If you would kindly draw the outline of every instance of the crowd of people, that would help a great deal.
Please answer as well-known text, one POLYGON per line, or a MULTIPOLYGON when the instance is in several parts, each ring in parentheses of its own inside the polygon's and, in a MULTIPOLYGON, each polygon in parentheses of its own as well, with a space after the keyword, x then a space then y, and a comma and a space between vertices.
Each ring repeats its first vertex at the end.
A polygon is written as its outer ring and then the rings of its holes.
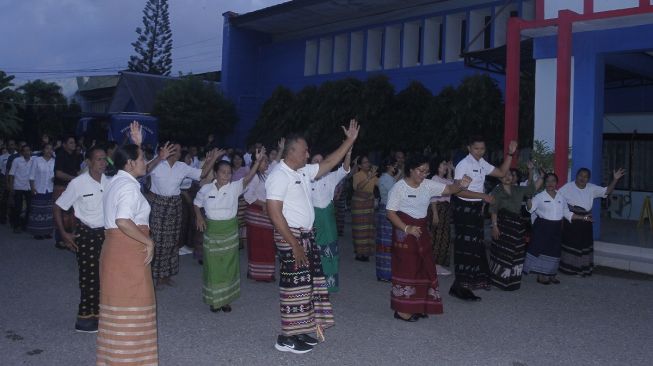
POLYGON ((375 255, 377 280, 391 282, 390 301, 395 318, 409 323, 444 311, 437 276, 455 275, 449 294, 463 300, 482 300, 473 290, 496 288, 509 291, 520 289, 523 273, 535 273, 539 284, 559 284, 558 271, 585 277, 593 273, 592 207, 595 198, 608 196, 625 172, 619 168, 606 188, 589 183, 591 171, 580 168, 574 180, 559 188, 558 176, 528 163, 528 178, 521 183, 518 171, 511 168, 518 143, 511 142, 500 166, 487 163, 484 138, 477 136, 468 139, 467 155, 456 161, 397 151, 382 160, 379 169, 368 156, 351 157, 360 128, 356 119, 343 128, 345 140, 334 152, 310 155, 306 139, 298 135, 288 136, 268 151, 262 144, 254 144, 244 153, 215 148, 211 140, 203 150, 168 141, 154 149, 142 145, 141 126, 135 121, 129 128, 128 144, 94 143, 87 147, 69 135, 54 146, 45 135, 35 152, 24 141, 0 141, 0 223, 8 219, 15 234, 27 230, 36 240, 54 239, 55 247, 75 252, 78 260, 80 299, 75 327, 76 331, 97 333, 97 365, 158 364, 155 292, 176 286, 173 278, 179 271, 179 254, 192 253, 203 269, 202 298, 212 312, 228 313, 240 295, 239 248, 247 251, 247 278, 253 281, 279 282, 281 330, 274 347, 283 352, 306 353, 324 339, 324 331, 335 323, 330 297, 340 289, 339 262, 346 207, 351 209, 351 234, 356 261, 366 262, 375 255), (488 257, 485 241, 485 211, 491 220, 491 240, 488 257), (500 180, 494 189, 486 190, 486 179, 489 175, 500 180))

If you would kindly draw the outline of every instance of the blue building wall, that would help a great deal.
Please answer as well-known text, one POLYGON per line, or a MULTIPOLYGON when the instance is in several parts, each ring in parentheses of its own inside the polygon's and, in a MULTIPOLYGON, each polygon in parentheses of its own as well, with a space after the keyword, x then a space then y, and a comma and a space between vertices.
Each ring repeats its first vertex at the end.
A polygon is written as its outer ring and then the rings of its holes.
MULTIPOLYGON (((592 182, 596 184, 604 184, 612 178, 603 176, 602 144, 603 140, 603 117, 606 110, 604 89, 605 59, 611 53, 643 51, 653 49, 653 25, 640 26, 588 32, 574 33, 572 43, 572 54, 574 58, 573 123, 571 179, 579 168, 586 167, 592 170, 592 182)), ((610 106, 611 110, 635 110, 643 107, 641 97, 628 100, 628 96, 636 92, 628 89, 611 90, 609 96, 612 101, 610 106), (613 103, 620 103, 616 107, 613 103)), ((535 59, 557 57, 557 42, 555 37, 543 37, 535 39, 534 54, 535 59)), ((596 222, 594 226, 594 234, 598 239, 600 232, 600 207, 595 205, 593 211, 596 222)))
MULTIPOLYGON (((263 103, 279 85, 284 86, 296 92, 309 85, 319 85, 327 81, 353 77, 363 80, 380 73, 387 75, 397 92, 403 89, 412 81, 418 81, 424 84, 432 93, 436 94, 449 85, 457 86, 464 77, 480 73, 482 71, 465 67, 462 61, 375 71, 364 71, 329 73, 322 75, 304 76, 304 66, 306 41, 360 30, 365 31, 375 28, 402 24, 406 22, 450 14, 466 13, 467 25, 467 42, 476 35, 470 35, 470 10, 500 6, 504 1, 493 2, 445 12, 425 14, 417 18, 398 19, 381 24, 370 25, 363 28, 345 29, 330 33, 286 41, 275 42, 267 35, 238 28, 230 24, 228 14, 224 17, 222 86, 224 94, 235 102, 240 120, 233 134, 225 139, 231 146, 243 146, 248 132, 255 123, 263 103)), ((500 88, 504 90, 505 81, 503 75, 491 74, 498 82, 500 88)), ((492 43, 494 43, 494 29, 492 29, 492 43)), ((518 7, 522 13, 522 6, 520 1, 518 7)), ((446 33, 442 38, 446 42, 446 33)), ((446 49, 446 43, 441 48, 446 49)))

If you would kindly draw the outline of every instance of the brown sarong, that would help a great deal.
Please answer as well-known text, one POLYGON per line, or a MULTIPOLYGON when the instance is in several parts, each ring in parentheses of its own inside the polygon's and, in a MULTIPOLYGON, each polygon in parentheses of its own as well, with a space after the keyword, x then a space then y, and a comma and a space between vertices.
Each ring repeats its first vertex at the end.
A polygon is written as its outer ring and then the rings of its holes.
MULTIPOLYGON (((130 238, 118 229, 105 230, 105 238, 100 259, 100 279, 101 283, 100 300, 99 332, 97 337, 96 358, 96 365, 158 365, 156 305, 150 265, 144 264, 146 255, 143 244, 130 238)), ((141 231, 149 235, 149 228, 140 226, 141 231)))

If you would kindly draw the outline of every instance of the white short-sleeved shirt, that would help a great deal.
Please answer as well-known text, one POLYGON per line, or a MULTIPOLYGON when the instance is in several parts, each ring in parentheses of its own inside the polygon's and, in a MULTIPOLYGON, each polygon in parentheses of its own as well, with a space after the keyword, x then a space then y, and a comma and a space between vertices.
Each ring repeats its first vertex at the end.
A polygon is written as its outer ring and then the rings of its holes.
POLYGON ((29 179, 34 181, 34 187, 39 194, 44 194, 49 192, 53 192, 53 187, 54 169, 55 159, 51 157, 48 161, 41 157, 35 157, 30 160, 33 160, 30 171, 30 177, 29 179))
POLYGON ((422 182, 418 188, 414 188, 409 186, 403 178, 395 184, 389 192, 386 210, 395 211, 400 211, 416 219, 426 218, 430 204, 431 197, 441 195, 447 186, 441 183, 426 179, 422 182))
POLYGON ((532 198, 532 205, 529 212, 545 220, 557 221, 562 219, 566 216, 566 212, 568 212, 565 200, 560 193, 557 193, 555 198, 552 198, 545 190, 532 198))
POLYGON ((295 228, 312 229, 315 215, 311 197, 311 181, 315 178, 319 171, 319 164, 308 164, 296 171, 291 169, 283 160, 273 169, 265 183, 267 200, 272 200, 283 201, 283 206, 282 213, 290 228, 295 228))
POLYGON ((10 167, 9 175, 14 176, 13 187, 14 190, 22 190, 27 191, 31 190, 29 182, 30 171, 34 159, 30 158, 27 162, 23 156, 17 156, 13 161, 11 168, 10 167))
POLYGON ((341 166, 338 170, 331 172, 317 180, 311 181, 311 195, 313 206, 319 208, 326 208, 333 200, 335 189, 338 184, 350 171, 345 171, 344 167, 341 166))
POLYGON ((259 174, 255 174, 252 179, 248 185, 246 190, 243 196, 245 200, 248 204, 252 204, 259 200, 265 202, 266 200, 265 180, 266 176, 264 174, 263 180, 259 174))
MULTIPOLYGON (((464 175, 468 175, 472 180, 468 188, 469 191, 479 193, 484 193, 484 189, 485 177, 491 173, 496 167, 489 163, 483 158, 476 160, 470 153, 467 156, 456 165, 454 179, 458 180, 462 179, 464 175)), ((462 199, 468 201, 481 201, 481 199, 471 199, 459 197, 462 199)))
POLYGON ((5 153, 5 154, 0 155, 0 174, 5 175, 7 174, 6 168, 7 166, 7 162, 10 155, 9 153, 5 153))
POLYGON ((396 182, 394 177, 387 173, 383 173, 379 179, 377 184, 379 189, 380 199, 380 204, 386 205, 388 200, 388 196, 389 192, 396 182))
POLYGON ((600 197, 605 198, 606 196, 607 187, 603 187, 588 183, 584 189, 579 188, 574 181, 565 184, 562 188, 559 189, 558 193, 562 195, 568 205, 581 207, 588 211, 592 210, 594 199, 600 197))
POLYGON ((127 219, 131 220, 137 225, 142 225, 149 226, 150 206, 140 190, 140 184, 137 179, 123 170, 119 170, 117 174, 113 177, 107 185, 105 190, 103 199, 104 213, 104 225, 105 229, 116 229, 118 228, 115 222, 118 219, 127 219))
POLYGON ((180 194, 180 188, 185 177, 195 180, 199 180, 201 177, 201 170, 197 168, 194 168, 183 162, 178 161, 171 167, 167 161, 162 161, 150 172, 151 180, 151 191, 155 194, 162 196, 175 196, 180 194))
POLYGON ((208 184, 206 184, 199 190, 193 203, 196 207, 204 208, 207 218, 211 220, 228 220, 236 217, 238 210, 238 199, 243 191, 243 177, 235 182, 231 182, 223 186, 218 189, 216 185, 216 180, 208 184))
POLYGON ((103 197, 105 188, 110 180, 103 174, 101 177, 101 181, 99 182, 92 178, 88 172, 86 172, 75 178, 68 184, 65 190, 55 203, 62 209, 67 210, 72 206, 74 209, 74 215, 85 225, 92 228, 99 228, 104 227, 104 220, 103 197))

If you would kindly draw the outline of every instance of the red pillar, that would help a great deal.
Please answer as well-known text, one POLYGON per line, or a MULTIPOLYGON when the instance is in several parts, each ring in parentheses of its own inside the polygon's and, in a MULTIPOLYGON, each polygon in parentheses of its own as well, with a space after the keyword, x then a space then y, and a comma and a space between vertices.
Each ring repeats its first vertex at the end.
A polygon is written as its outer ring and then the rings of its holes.
POLYGON ((535 0, 535 20, 539 21, 544 20, 545 4, 545 0, 535 0))
POLYGON ((594 13, 594 0, 584 0, 583 14, 586 15, 588 15, 594 13))
MULTIPOLYGON (((518 139, 519 117, 520 74, 520 53, 521 29, 522 21, 518 18, 509 18, 507 34, 506 79, 505 113, 504 132, 504 152, 507 152, 509 141, 518 139)), ((517 159, 513 159, 513 163, 516 163, 517 159)))
POLYGON ((556 107, 555 136, 555 148, 554 169, 559 178, 559 185, 565 184, 568 180, 568 159, 569 137, 571 78, 572 38, 572 18, 574 13, 567 10, 559 11, 558 36, 557 59, 556 107))
POLYGON ((639 7, 650 7, 651 5, 650 0, 639 0, 639 7))

